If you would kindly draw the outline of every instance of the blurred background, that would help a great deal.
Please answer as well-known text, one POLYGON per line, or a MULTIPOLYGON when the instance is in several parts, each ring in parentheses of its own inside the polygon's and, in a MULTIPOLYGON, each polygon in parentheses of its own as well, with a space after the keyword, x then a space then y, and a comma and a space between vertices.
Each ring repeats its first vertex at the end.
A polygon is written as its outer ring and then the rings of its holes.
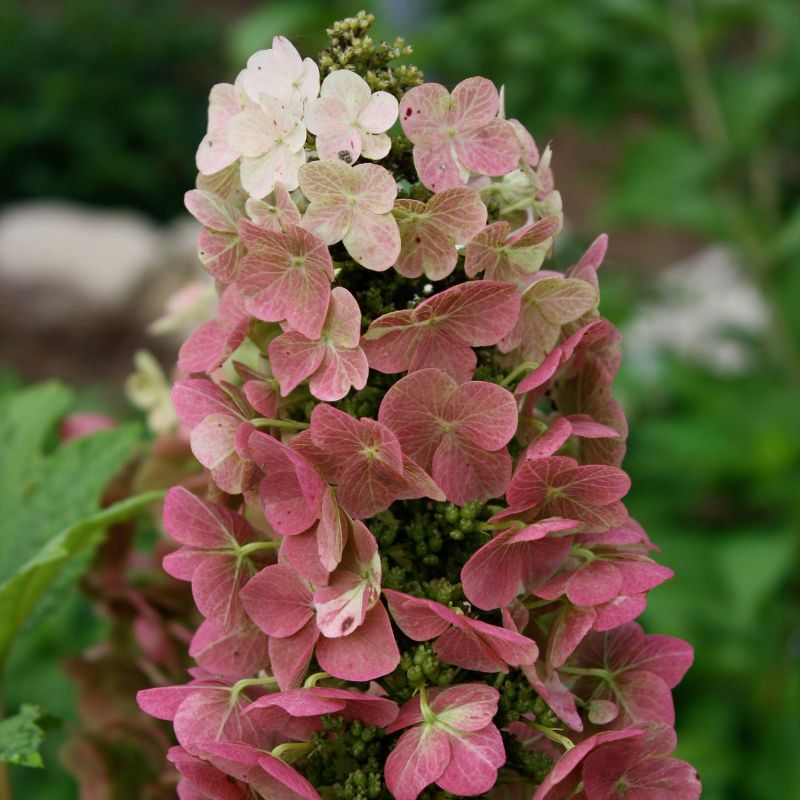
MULTIPOLYGON (((567 228, 555 257, 567 266, 601 230, 610 233, 611 245, 601 276, 604 313, 623 329, 626 357, 616 386, 632 428, 626 465, 634 480, 628 506, 663 550, 661 558, 678 576, 653 592, 643 623, 649 631, 685 637, 697 648, 696 664, 676 693, 680 755, 698 766, 708 800, 800 798, 800 46, 800 10, 796 0, 494 0, 386 0, 362 6, 378 14, 376 36, 405 35, 428 79, 450 84, 479 73, 505 85, 507 114, 523 121, 541 145, 553 142, 556 184, 563 194, 567 228)), ((232 81, 248 56, 282 32, 311 57, 324 46, 326 25, 362 7, 331 0, 10 0, 0 11, 0 395, 53 375, 76 387, 79 407, 132 417, 122 388, 137 347, 148 347, 169 367, 177 344, 145 333, 171 292, 201 272, 195 256, 195 226, 182 209, 183 192, 194 184, 194 151, 205 129, 208 91, 213 82, 232 81)), ((104 628, 83 596, 74 590, 27 632, 11 657, 6 706, 34 701, 69 724, 76 719, 75 690, 62 672, 61 662, 103 638, 104 628)), ((79 797, 75 783, 59 761, 57 734, 45 750, 46 771, 11 769, 18 797, 57 800, 79 797)))

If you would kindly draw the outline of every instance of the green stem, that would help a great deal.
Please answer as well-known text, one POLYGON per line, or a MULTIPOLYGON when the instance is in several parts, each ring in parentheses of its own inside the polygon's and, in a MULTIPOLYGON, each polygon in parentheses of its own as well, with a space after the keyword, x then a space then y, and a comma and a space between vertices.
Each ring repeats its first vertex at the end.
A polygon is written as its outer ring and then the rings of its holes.
POLYGON ((252 542, 242 546, 237 551, 237 556, 240 558, 244 558, 255 552, 274 549, 279 547, 281 543, 278 541, 262 541, 252 542))
POLYGON ((500 385, 506 387, 524 372, 532 371, 539 366, 539 362, 523 362, 516 367, 501 381, 500 385))
POLYGON ((430 707, 427 701, 427 694, 425 685, 424 684, 419 687, 420 701, 420 706, 425 723, 432 726, 436 720, 436 715, 430 707))
POLYGON ((308 753, 313 747, 312 742, 288 742, 277 746, 269 753, 274 757, 280 759, 287 763, 292 763, 308 753))
POLYGON ((307 423, 293 420, 282 420, 270 418, 255 418, 248 421, 257 428, 278 428, 292 430, 306 430, 311 426, 307 423))
POLYGON ((572 749, 575 745, 569 738, 558 733, 554 730, 548 727, 535 722, 528 721, 527 724, 532 728, 541 732, 549 739, 562 746, 568 751, 572 749))
POLYGON ((304 683, 304 688, 312 688, 316 686, 319 681, 331 678, 332 676, 326 672, 323 671, 321 672, 314 673, 307 678, 304 683))
POLYGON ((235 703, 236 700, 243 690, 250 686, 261 686, 271 688, 278 688, 278 684, 275 678, 267 677, 269 678, 259 678, 243 679, 236 682, 231 689, 231 701, 235 703))
POLYGON ((611 675, 608 671, 601 668, 584 668, 563 666, 559 668, 559 672, 580 676, 585 676, 598 677, 607 681, 611 679, 611 675))

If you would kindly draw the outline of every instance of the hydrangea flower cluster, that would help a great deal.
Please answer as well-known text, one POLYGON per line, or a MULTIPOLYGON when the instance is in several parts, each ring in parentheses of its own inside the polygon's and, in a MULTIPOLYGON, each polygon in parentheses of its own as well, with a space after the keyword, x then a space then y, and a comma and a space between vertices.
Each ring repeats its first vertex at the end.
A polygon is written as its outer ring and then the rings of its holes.
POLYGON ((452 91, 390 61, 406 51, 401 43, 376 45, 367 33, 372 17, 362 13, 331 28, 332 45, 317 62, 302 58, 283 36, 252 57, 233 85, 220 84, 211 91, 208 132, 196 154, 200 175, 186 205, 203 224, 199 258, 218 283, 219 316, 196 330, 181 350, 173 401, 209 483, 202 496, 176 486, 166 499, 163 524, 176 546, 163 563, 168 573, 190 583, 202 621, 190 645, 197 663, 187 684, 142 690, 138 699, 144 711, 172 723, 178 744, 167 755, 179 773, 181 800, 237 800, 244 798, 378 800, 468 796, 653 800, 699 798, 701 787, 692 766, 676 758, 672 690, 692 663, 692 647, 673 637, 645 634, 634 620, 645 607, 647 592, 672 576, 650 556, 656 548, 622 503, 631 483, 622 468, 627 423, 610 390, 620 359, 620 334, 598 311, 598 270, 607 248, 604 235, 566 272, 547 265, 563 220, 549 160, 518 121, 505 119, 501 93, 485 77, 468 78, 452 91))

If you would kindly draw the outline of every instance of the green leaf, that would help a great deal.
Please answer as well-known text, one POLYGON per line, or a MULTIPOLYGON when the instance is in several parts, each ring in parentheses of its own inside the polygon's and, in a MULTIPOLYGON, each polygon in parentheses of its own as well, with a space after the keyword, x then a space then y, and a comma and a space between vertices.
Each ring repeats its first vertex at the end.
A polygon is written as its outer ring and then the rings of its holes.
POLYGON ((24 703, 16 715, 0 722, 0 761, 16 764, 28 767, 41 768, 43 764, 39 749, 44 739, 46 730, 52 727, 54 720, 50 717, 37 706, 24 703))
POLYGON ((60 447, 54 428, 72 403, 72 394, 60 384, 51 381, 0 398, 0 586, 0 665, 4 662, 9 647, 19 627, 66 562, 89 542, 90 537, 67 535, 71 527, 96 512, 105 488, 132 455, 139 437, 138 426, 125 426, 74 440, 60 447))
POLYGON ((69 526, 52 539, 8 580, 0 586, 0 661, 5 658, 14 637, 27 616, 44 594, 62 568, 70 559, 86 548, 98 544, 105 529, 111 525, 127 520, 140 511, 163 498, 165 493, 161 491, 154 491, 132 497, 108 507, 69 526))

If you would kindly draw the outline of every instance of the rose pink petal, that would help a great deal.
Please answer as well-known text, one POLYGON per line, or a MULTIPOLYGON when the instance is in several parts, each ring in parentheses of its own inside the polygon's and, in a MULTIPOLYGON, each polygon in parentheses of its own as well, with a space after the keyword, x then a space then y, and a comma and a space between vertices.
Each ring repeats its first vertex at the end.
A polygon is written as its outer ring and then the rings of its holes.
POLYGON ((533 800, 554 800, 562 795, 556 794, 558 784, 564 782, 591 752, 602 745, 620 740, 641 737, 644 733, 639 729, 631 729, 624 731, 616 731, 602 732, 589 737, 580 742, 573 748, 562 755, 534 793, 533 800))
POLYGON ((300 170, 300 187, 310 204, 303 217, 303 226, 329 245, 341 241, 353 259, 368 269, 382 271, 394 264, 400 251, 400 237, 397 224, 391 214, 398 188, 391 173, 378 165, 362 164, 351 167, 338 159, 306 163, 300 170))
POLYGON ((210 414, 194 427, 190 435, 190 443, 192 451, 198 461, 210 471, 214 481, 220 489, 232 495, 239 494, 250 488, 257 478, 257 468, 253 463, 241 456, 236 447, 236 440, 252 428, 241 417, 226 413, 210 414))
POLYGON ((198 664, 209 672, 233 679, 246 675, 252 675, 268 667, 269 662, 267 637, 246 618, 241 618, 236 626, 226 629, 222 628, 211 620, 205 620, 197 630, 192 639, 189 650, 189 655, 196 660, 198 664))
POLYGON ((423 600, 397 591, 384 588, 383 593, 388 602, 392 617, 398 626, 407 636, 415 641, 423 641, 435 638, 442 634, 450 625, 449 621, 439 615, 431 601, 423 600))
POLYGON ((461 504, 474 499, 485 499, 503 494, 510 476, 511 462, 504 445, 514 436, 517 425, 517 409, 511 393, 497 385, 483 382, 470 382, 459 385, 448 375, 440 370, 424 369, 406 376, 392 386, 383 399, 378 419, 395 432, 405 453, 431 474, 451 502, 461 504))
POLYGON ((286 565, 279 564, 266 567, 253 577, 241 591, 241 599, 248 614, 258 627, 271 637, 286 637, 295 634, 313 618, 314 613, 311 587, 295 570, 286 565))
POLYGON ((460 732, 469 733, 480 731, 490 724, 497 711, 499 694, 495 688, 481 684, 461 684, 446 688, 439 692, 435 696, 431 695, 430 707, 435 713, 438 721, 460 732))
POLYGON ((366 614, 363 623, 348 636, 335 638, 320 637, 317 647, 317 659, 322 669, 341 679, 359 682, 371 680, 387 675, 395 669, 400 660, 400 656, 387 612, 381 604, 377 603, 366 614))
POLYGON ((242 219, 239 224, 240 235, 249 252, 241 261, 237 285, 245 300, 245 306, 254 316, 265 321, 277 322, 286 320, 293 329, 312 339, 318 338, 323 326, 330 297, 330 283, 333 279, 333 269, 330 254, 324 242, 308 231, 298 227, 289 228, 286 233, 264 230, 242 219))
POLYGON ((608 602, 596 607, 597 619, 594 625, 594 630, 601 632, 612 629, 630 622, 641 614, 646 607, 647 599, 646 594, 627 596, 621 595, 608 602))
POLYGON ((321 516, 323 499, 327 487, 319 473, 303 456, 276 439, 262 432, 254 431, 249 434, 247 441, 247 451, 251 458, 264 472, 265 476, 260 485, 260 495, 267 520, 276 531, 287 536, 296 535, 308 529, 321 516))
POLYGON ((286 763, 245 743, 236 741, 216 742, 210 741, 200 748, 199 754, 219 770, 244 783, 263 796, 281 800, 319 800, 319 796, 313 786, 286 763))
POLYGON ((217 318, 198 326, 180 348, 178 360, 178 368, 185 372, 213 372, 241 345, 245 338, 249 322, 249 316, 245 310, 243 301, 235 286, 229 286, 222 295, 217 318))
POLYGON ((184 685, 151 688, 138 691, 136 697, 137 704, 146 713, 158 719, 172 721, 181 704, 191 695, 199 691, 218 692, 228 694, 231 686, 225 681, 214 678, 208 679, 196 679, 184 685))
POLYGON ((321 636, 315 622, 312 618, 302 628, 292 635, 282 638, 270 637, 269 642, 269 654, 273 674, 276 679, 281 690, 285 690, 298 687, 306 674, 317 642, 321 636))
POLYGON ((301 225, 301 215, 290 194, 283 183, 277 181, 269 199, 248 198, 245 204, 245 209, 253 222, 261 228, 278 232, 287 232, 289 228, 301 225))
POLYGON ((569 605, 565 605, 552 622, 548 638, 545 656, 547 665, 558 668, 563 665, 592 627, 597 617, 596 611, 592 608, 583 608, 569 605))
POLYGON ((358 390, 365 388, 368 375, 368 360, 359 345, 361 314, 356 299, 344 287, 337 287, 332 290, 330 302, 320 338, 316 340, 310 339, 295 331, 289 331, 273 339, 269 344, 270 362, 275 375, 280 382, 282 395, 286 396, 304 380, 310 377, 310 389, 317 399, 331 402, 342 399, 353 386, 358 390))
POLYGON ((609 561, 597 560, 583 564, 575 569, 564 572, 533 590, 537 597, 553 601, 564 593, 572 604, 582 606, 595 606, 612 600, 619 595, 622 584, 622 576, 617 566, 609 561))
POLYGON ((460 382, 468 381, 472 376, 477 360, 472 347, 496 344, 513 326, 518 310, 519 298, 513 287, 491 281, 478 281, 456 285, 426 300, 412 311, 394 312, 379 318, 371 324, 362 341, 362 345, 372 367, 383 372, 414 371, 430 367, 440 368, 460 382))
POLYGON ((163 521, 167 533, 174 539, 184 545, 202 549, 230 548, 247 543, 255 538, 253 529, 244 517, 223 506, 201 499, 183 487, 177 486, 170 489, 164 501, 163 521))
POLYGON ((237 411, 232 402, 231 397, 212 381, 207 379, 189 379, 176 382, 172 389, 171 396, 173 404, 180 420, 190 428, 194 428, 207 417, 213 414, 231 414, 236 415, 237 411))
POLYGON ((247 800, 250 790, 238 781, 232 781, 230 777, 206 761, 190 754, 181 747, 177 746, 170 748, 167 754, 168 760, 172 762, 183 778, 177 788, 179 800, 207 800, 211 798, 215 800, 247 800))
POLYGON ((297 571, 300 575, 314 585, 325 585, 329 577, 329 570, 324 567, 320 559, 317 538, 317 528, 312 528, 305 532, 292 536, 284 537, 280 549, 280 561, 287 564, 297 571))
POLYGON ((398 200, 393 207, 400 233, 401 249, 394 268, 407 278, 415 278, 424 274, 432 280, 439 280, 450 274, 456 265, 458 253, 456 245, 465 244, 482 229, 486 221, 487 211, 476 190, 469 187, 459 186, 437 193, 426 204, 416 200, 404 199, 398 200))
MULTIPOLYGON (((530 545, 551 533, 572 529, 578 524, 573 521, 554 518, 527 526, 520 530, 510 529, 501 532, 472 555, 462 569, 461 578, 464 591, 470 602, 482 609, 500 608, 509 604, 524 586, 525 582, 531 576, 525 566, 528 560, 533 560, 540 575, 545 574, 547 569, 556 570, 566 554, 561 555, 562 547, 552 554, 556 557, 546 560, 548 567, 542 557, 546 551, 530 545)), ((570 544, 567 540, 563 549, 568 550, 570 544)))
POLYGON ((384 774, 387 788, 396 800, 415 800, 424 788, 437 780, 448 766, 451 756, 450 737, 436 727, 422 724, 404 732, 386 760, 384 774))
POLYGON ((506 756, 500 732, 493 724, 489 724, 481 730, 449 737, 451 752, 450 761, 447 768, 436 780, 437 785, 446 791, 459 796, 470 796, 483 794, 495 785, 498 770, 505 762, 506 756))

